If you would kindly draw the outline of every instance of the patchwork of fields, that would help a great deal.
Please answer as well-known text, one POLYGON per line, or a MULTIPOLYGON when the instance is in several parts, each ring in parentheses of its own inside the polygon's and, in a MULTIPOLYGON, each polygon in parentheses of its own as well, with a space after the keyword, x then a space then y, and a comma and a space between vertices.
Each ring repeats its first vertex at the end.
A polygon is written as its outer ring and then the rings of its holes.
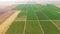
POLYGON ((23 4, 19 5, 15 8, 12 10, 20 10, 22 12, 20 13, 19 14, 15 20, 6 33, 7 34, 60 34, 60 8, 57 7, 53 5, 49 4, 45 5, 35 4, 23 4))

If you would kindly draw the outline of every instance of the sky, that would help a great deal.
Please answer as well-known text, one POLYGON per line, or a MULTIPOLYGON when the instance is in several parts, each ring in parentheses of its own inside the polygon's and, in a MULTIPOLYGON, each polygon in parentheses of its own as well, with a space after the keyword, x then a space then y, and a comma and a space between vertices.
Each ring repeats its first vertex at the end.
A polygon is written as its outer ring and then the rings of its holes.
POLYGON ((11 2, 9 3, 20 2, 29 2, 27 1, 34 2, 38 2, 43 3, 41 2, 50 3, 54 3, 52 2, 60 3, 60 0, 0 0, 0 4, 4 3, 2 4, 4 4, 5 1, 5 3, 9 2, 7 3, 11 2))
POLYGON ((1 1, 27 1, 25 0, 0 0, 1 1))
POLYGON ((21 2, 30 1, 38 1, 42 2, 47 1, 60 1, 60 0, 0 0, 0 2, 4 2, 11 1, 15 2, 16 1, 23 1, 21 2))
POLYGON ((10 5, 17 4, 22 3, 20 2, 24 3, 29 1, 30 2, 37 2, 43 4, 51 3, 54 4, 60 4, 60 0, 0 0, 0 6, 10 5))

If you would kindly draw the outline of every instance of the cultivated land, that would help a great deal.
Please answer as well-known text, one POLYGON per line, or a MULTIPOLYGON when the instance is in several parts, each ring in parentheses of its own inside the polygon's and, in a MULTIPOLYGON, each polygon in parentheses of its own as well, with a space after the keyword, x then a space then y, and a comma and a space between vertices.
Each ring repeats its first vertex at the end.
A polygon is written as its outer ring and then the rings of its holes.
POLYGON ((6 33, 7 34, 60 34, 60 8, 56 7, 55 5, 49 4, 45 5, 35 4, 21 4, 19 5, 15 8, 12 10, 20 10, 22 12, 20 13, 19 14, 15 20, 6 33))
MULTIPOLYGON (((2 12, 4 13, 0 14, 0 34, 5 34, 5 33, 14 20, 18 14, 19 13, 21 12, 19 11, 14 11, 16 12, 12 11, 5 11, 7 12, 2 12)), ((0 13, 1 13, 1 12, 0 11, 0 13)))
POLYGON ((11 9, 13 8, 17 5, 5 5, 7 6, 4 5, 0 7, 0 34, 5 34, 9 27, 12 23, 16 17, 20 12, 21 11, 16 11, 11 9))

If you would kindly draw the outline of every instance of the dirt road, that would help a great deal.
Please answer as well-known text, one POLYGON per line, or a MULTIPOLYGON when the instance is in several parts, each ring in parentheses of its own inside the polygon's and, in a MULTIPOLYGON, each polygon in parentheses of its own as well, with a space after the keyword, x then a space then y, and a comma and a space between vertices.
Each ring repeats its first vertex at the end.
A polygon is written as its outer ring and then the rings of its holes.
POLYGON ((15 7, 16 7, 16 5, 13 5, 9 6, 5 6, 3 9, 1 6, 0 11, 0 24, 12 14, 15 13, 11 10, 15 7))
POLYGON ((5 34, 9 27, 15 19, 20 12, 21 11, 17 11, 13 14, 3 22, 0 26, 0 34, 5 34))
POLYGON ((15 7, 15 5, 11 5, 13 6, 7 6, 1 9, 0 7, 0 34, 5 34, 6 30, 7 31, 9 27, 12 23, 16 17, 20 12, 21 11, 15 11, 11 9, 15 7))
POLYGON ((11 11, 8 11, 4 12, 4 13, 0 15, 0 24, 4 23, 2 22, 4 21, 11 15, 14 13, 13 11, 9 12, 11 11))

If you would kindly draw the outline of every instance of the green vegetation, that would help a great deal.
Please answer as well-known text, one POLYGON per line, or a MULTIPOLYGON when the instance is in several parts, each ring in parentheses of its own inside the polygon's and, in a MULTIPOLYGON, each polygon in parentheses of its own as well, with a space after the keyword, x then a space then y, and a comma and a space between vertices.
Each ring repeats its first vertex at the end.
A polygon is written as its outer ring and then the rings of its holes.
POLYGON ((37 20, 35 21, 31 21, 27 20, 26 25, 26 33, 24 34, 42 34, 42 32, 39 24, 37 20))
POLYGON ((26 11, 20 11, 22 12, 18 14, 20 15, 16 16, 19 18, 23 16, 26 16, 26 11))
POLYGON ((47 5, 40 11, 42 12, 52 20, 60 20, 60 15, 59 17, 60 13, 57 12, 60 12, 56 6, 52 5, 47 5))
POLYGON ((36 20, 36 18, 32 9, 30 10, 28 10, 27 16, 27 20, 36 20))
POLYGON ((60 29, 60 21, 54 21, 54 22, 60 29))
MULTIPOLYGON (((60 21, 53 21, 53 20, 60 20, 60 13, 59 12, 60 12, 60 8, 56 7, 55 5, 52 5, 52 4, 47 4, 47 5, 40 5, 40 4, 21 4, 14 8, 13 10, 20 10, 21 11, 21 13, 19 13, 19 15, 17 16, 18 19, 22 17, 23 18, 22 16, 25 16, 26 19, 26 21, 19 21, 20 20, 16 21, 17 19, 13 23, 8 30, 6 34, 23 34, 24 28, 25 27, 25 34, 43 34, 44 33, 44 34, 60 34, 60 30, 59 30, 60 28, 58 29, 56 26, 57 25, 58 27, 60 27, 60 21), (26 27, 24 26, 26 22, 26 27), (55 23, 56 25, 52 24, 55 23), (42 30, 41 30, 42 27, 42 30), (52 20, 52 21, 51 21, 52 20), (53 23, 52 23, 53 22, 53 23)), ((21 19, 20 19, 21 20, 21 19)))
POLYGON ((56 26, 49 21, 40 21, 45 34, 60 34, 60 30, 57 29, 56 26))
POLYGON ((23 21, 17 21, 13 22, 13 23, 8 30, 6 34, 23 34, 24 26, 25 22, 23 21))

